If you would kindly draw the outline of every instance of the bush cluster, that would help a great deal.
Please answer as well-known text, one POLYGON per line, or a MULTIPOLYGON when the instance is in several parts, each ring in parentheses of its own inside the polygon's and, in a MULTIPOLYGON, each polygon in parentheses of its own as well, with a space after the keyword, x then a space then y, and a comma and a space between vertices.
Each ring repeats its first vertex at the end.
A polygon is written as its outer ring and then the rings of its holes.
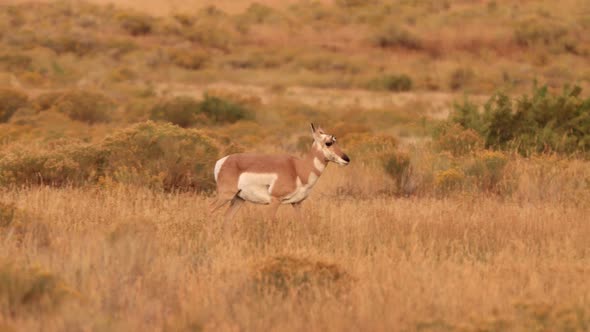
POLYGON ((423 48, 423 43, 420 38, 408 30, 395 24, 387 24, 380 28, 372 37, 372 41, 374 45, 383 48, 400 48, 412 50, 419 50, 423 48))
POLYGON ((204 100, 198 101, 191 97, 181 96, 162 101, 152 108, 150 114, 152 120, 167 121, 185 128, 198 124, 211 123, 215 124, 230 123, 234 123, 240 120, 248 119, 252 117, 251 112, 246 108, 235 102, 219 97, 205 94, 204 100))
POLYGON ((376 90, 383 90, 396 92, 409 91, 412 89, 413 84, 412 80, 408 75, 404 74, 397 75, 395 74, 389 74, 374 79, 369 82, 367 86, 369 89, 376 90))
POLYGON ((23 150, 6 152, 0 156, 0 185, 29 185, 42 184, 55 186, 115 183, 125 183, 166 190, 188 190, 207 191, 213 189, 214 183, 211 173, 214 163, 223 151, 217 141, 200 131, 192 129, 188 130, 169 124, 159 124, 147 121, 118 132, 99 143, 67 142, 46 150, 23 150))
MULTIPOLYGON (((72 90, 63 93, 60 97, 55 100, 54 106, 56 110, 65 114, 71 119, 73 120, 85 122, 90 124, 102 122, 109 122, 116 108, 115 103, 108 97, 100 92, 96 92, 83 90, 72 90)), ((45 101, 49 102, 54 95, 47 95, 45 101)))
POLYGON ((491 97, 484 106, 484 112, 480 113, 477 107, 467 101, 462 104, 456 104, 454 112, 450 117, 451 121, 478 132, 484 139, 486 148, 503 149, 515 149, 523 154, 553 152, 569 154, 580 153, 585 154, 590 151, 590 98, 581 98, 581 87, 565 87, 560 94, 550 93, 547 87, 534 87, 532 96, 525 95, 516 99, 502 93, 498 93, 491 97))
POLYGON ((0 265, 0 313, 4 316, 14 316, 15 313, 37 315, 41 312, 55 310, 72 292, 59 277, 53 274, 37 268, 27 268, 2 262, 0 265))
POLYGON ((153 31, 154 27, 154 20, 151 16, 139 14, 132 14, 126 13, 118 16, 119 21, 122 29, 129 33, 130 35, 135 36, 145 35, 149 34, 153 31))
POLYGON ((0 56, 0 69, 8 71, 22 71, 31 69, 33 60, 30 56, 21 54, 4 54, 0 56))
POLYGON ((323 295, 338 296, 347 292, 353 284, 355 280, 347 271, 337 264, 326 263, 321 261, 314 261, 307 258, 301 258, 284 255, 269 258, 259 263, 253 268, 251 280, 255 290, 267 294, 269 291, 284 295, 292 294, 304 297, 321 295, 316 292, 316 288, 321 287, 323 295))
POLYGON ((25 93, 18 90, 7 88, 0 88, 0 123, 7 122, 18 109, 28 106, 28 97, 25 93))

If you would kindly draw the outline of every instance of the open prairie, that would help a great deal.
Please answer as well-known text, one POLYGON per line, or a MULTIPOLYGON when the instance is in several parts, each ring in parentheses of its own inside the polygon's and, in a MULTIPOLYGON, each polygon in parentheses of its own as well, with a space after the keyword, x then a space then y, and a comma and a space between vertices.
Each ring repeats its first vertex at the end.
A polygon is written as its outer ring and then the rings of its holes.
POLYGON ((247 1, 31 1, 12 0, 0 2, 0 331, 590 331, 590 58, 590 4, 586 1, 357 1, 247 1), (311 148, 310 121, 338 137, 338 144, 351 158, 350 166, 329 165, 303 205, 300 220, 291 206, 281 206, 276 222, 268 218, 268 206, 247 204, 230 223, 223 223, 223 212, 206 213, 215 197, 214 163, 227 154, 245 151, 302 155, 311 148))

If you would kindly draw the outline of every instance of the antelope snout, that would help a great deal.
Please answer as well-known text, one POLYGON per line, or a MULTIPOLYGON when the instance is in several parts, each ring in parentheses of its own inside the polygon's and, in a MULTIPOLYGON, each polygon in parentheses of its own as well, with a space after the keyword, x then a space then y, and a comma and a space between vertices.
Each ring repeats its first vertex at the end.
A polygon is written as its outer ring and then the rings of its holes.
POLYGON ((349 155, 343 154, 341 157, 342 160, 346 162, 341 165, 348 165, 350 162, 350 158, 347 156, 349 155))

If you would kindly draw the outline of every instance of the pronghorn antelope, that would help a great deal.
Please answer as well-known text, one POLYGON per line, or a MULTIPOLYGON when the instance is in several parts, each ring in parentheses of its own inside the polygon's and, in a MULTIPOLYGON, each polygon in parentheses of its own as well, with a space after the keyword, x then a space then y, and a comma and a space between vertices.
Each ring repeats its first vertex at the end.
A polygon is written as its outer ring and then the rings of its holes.
POLYGON ((260 204, 269 204, 271 208, 271 218, 275 219, 277 210, 280 204, 292 204, 300 218, 300 203, 307 198, 318 179, 326 168, 327 163, 331 161, 343 166, 348 165, 350 161, 349 157, 343 153, 336 143, 336 138, 311 124, 312 135, 314 140, 312 147, 306 157, 302 159, 287 155, 271 155, 248 153, 233 154, 222 158, 216 162, 214 169, 214 175, 217 186, 217 200, 211 205, 211 213, 230 201, 230 206, 225 214, 226 221, 231 219, 245 201, 260 204))

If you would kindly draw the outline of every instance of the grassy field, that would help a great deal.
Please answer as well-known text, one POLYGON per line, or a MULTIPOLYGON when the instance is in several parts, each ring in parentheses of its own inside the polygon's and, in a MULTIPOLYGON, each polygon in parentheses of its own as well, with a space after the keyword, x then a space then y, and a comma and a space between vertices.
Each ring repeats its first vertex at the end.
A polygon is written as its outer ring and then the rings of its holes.
POLYGON ((130 1, 8 1, 0 3, 0 331, 472 331, 590 331, 590 160, 590 75, 589 2, 580 0, 548 1, 297 1, 130 1), (310 146, 309 121, 338 136, 338 142, 353 162, 345 168, 330 165, 303 206, 303 220, 297 220, 290 206, 281 207, 275 224, 266 218, 267 207, 248 205, 226 226, 221 212, 210 217, 206 212, 214 198, 213 165, 218 158, 237 151, 282 152, 301 156, 310 146))
POLYGON ((318 194, 305 205, 303 221, 293 222, 290 208, 280 212, 280 222, 273 224, 259 218, 262 208, 247 208, 227 231, 222 230, 222 220, 203 216, 210 198, 192 194, 160 194, 141 189, 123 188, 108 190, 34 188, 1 192, 1 200, 14 202, 18 210, 12 230, 3 229, 2 248, 3 330, 189 330, 436 330, 588 330, 590 322, 589 252, 587 241, 590 234, 588 199, 581 205, 555 201, 517 202, 488 198, 424 199, 376 197, 361 200, 318 194))

